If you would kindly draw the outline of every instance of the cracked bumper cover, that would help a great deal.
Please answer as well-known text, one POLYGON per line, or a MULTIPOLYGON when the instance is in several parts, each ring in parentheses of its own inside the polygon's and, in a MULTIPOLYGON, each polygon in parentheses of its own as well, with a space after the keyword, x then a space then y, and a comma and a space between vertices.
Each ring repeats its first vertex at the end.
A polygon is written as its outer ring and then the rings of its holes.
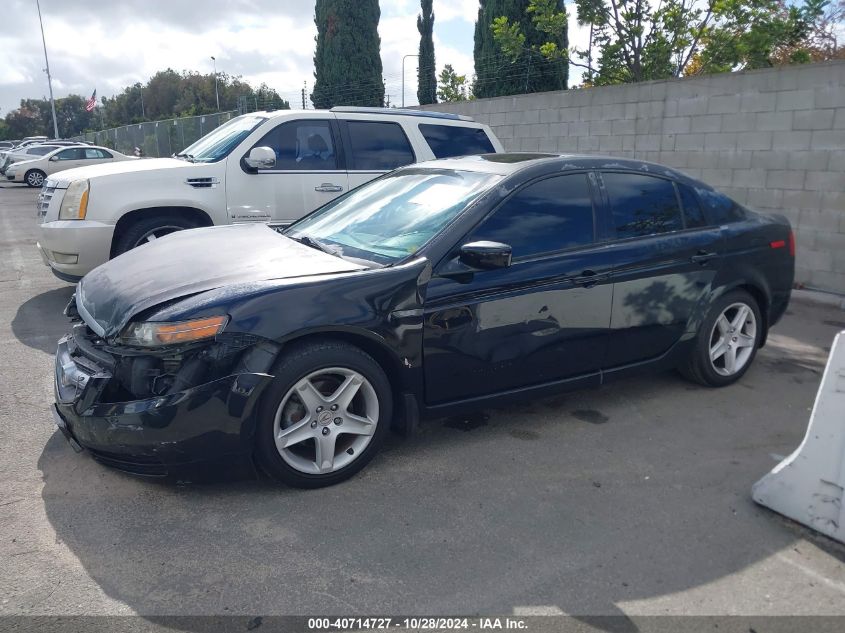
POLYGON ((251 455, 257 402, 261 393, 273 377, 267 374, 245 373, 231 375, 175 393, 135 401, 115 403, 101 402, 99 397, 112 377, 110 372, 87 357, 76 354, 72 335, 60 339, 56 356, 54 420, 72 446, 86 449, 99 461, 128 472, 144 475, 163 476, 194 464, 241 459, 251 455))

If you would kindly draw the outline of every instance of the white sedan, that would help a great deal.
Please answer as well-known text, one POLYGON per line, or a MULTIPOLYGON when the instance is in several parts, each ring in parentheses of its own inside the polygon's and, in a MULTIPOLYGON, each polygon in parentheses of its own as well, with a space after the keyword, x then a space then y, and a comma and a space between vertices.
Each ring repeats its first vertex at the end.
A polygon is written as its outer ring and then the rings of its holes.
POLYGON ((31 187, 41 187, 46 177, 60 171, 90 165, 136 159, 107 148, 92 146, 76 146, 59 148, 47 154, 36 159, 23 161, 14 163, 7 168, 5 175, 8 181, 24 183, 31 187))

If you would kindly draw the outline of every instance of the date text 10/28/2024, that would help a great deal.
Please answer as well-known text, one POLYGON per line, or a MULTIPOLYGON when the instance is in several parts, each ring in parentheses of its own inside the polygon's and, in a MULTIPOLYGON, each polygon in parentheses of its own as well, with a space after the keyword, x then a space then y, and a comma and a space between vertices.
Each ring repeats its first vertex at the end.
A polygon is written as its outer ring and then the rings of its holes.
POLYGON ((504 617, 457 618, 439 617, 406 617, 400 618, 378 617, 360 617, 346 618, 308 618, 308 629, 314 631, 340 630, 345 631, 391 629, 428 630, 441 630, 445 629, 464 630, 527 630, 527 625, 523 619, 504 617))

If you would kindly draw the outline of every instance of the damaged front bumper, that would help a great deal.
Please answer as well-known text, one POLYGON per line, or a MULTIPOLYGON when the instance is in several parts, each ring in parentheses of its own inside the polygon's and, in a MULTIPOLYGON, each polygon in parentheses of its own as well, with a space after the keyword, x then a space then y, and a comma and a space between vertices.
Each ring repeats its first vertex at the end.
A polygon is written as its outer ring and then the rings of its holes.
POLYGON ((176 474, 200 465, 244 463, 252 452, 256 410, 259 397, 273 377, 265 373, 236 373, 164 395, 123 402, 112 402, 104 396, 115 379, 109 354, 95 349, 82 337, 77 341, 73 333, 60 340, 56 356, 54 389, 55 393, 54 420, 74 448, 85 449, 99 462, 138 475, 163 476, 176 474))

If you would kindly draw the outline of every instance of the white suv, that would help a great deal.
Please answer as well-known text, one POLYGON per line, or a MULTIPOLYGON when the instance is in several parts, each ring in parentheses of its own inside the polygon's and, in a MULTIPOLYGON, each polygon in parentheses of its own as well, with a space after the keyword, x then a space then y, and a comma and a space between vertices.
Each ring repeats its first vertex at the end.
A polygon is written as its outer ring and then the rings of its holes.
POLYGON ((60 279, 75 281, 101 263, 136 246, 172 232, 195 227, 245 222, 288 224, 347 191, 399 166, 437 158, 504 151, 502 145, 487 126, 466 117, 444 113, 374 108, 336 107, 329 111, 283 111, 248 114, 230 120, 172 158, 140 160, 66 170, 48 178, 37 201, 40 229, 38 247, 44 261, 60 279))

